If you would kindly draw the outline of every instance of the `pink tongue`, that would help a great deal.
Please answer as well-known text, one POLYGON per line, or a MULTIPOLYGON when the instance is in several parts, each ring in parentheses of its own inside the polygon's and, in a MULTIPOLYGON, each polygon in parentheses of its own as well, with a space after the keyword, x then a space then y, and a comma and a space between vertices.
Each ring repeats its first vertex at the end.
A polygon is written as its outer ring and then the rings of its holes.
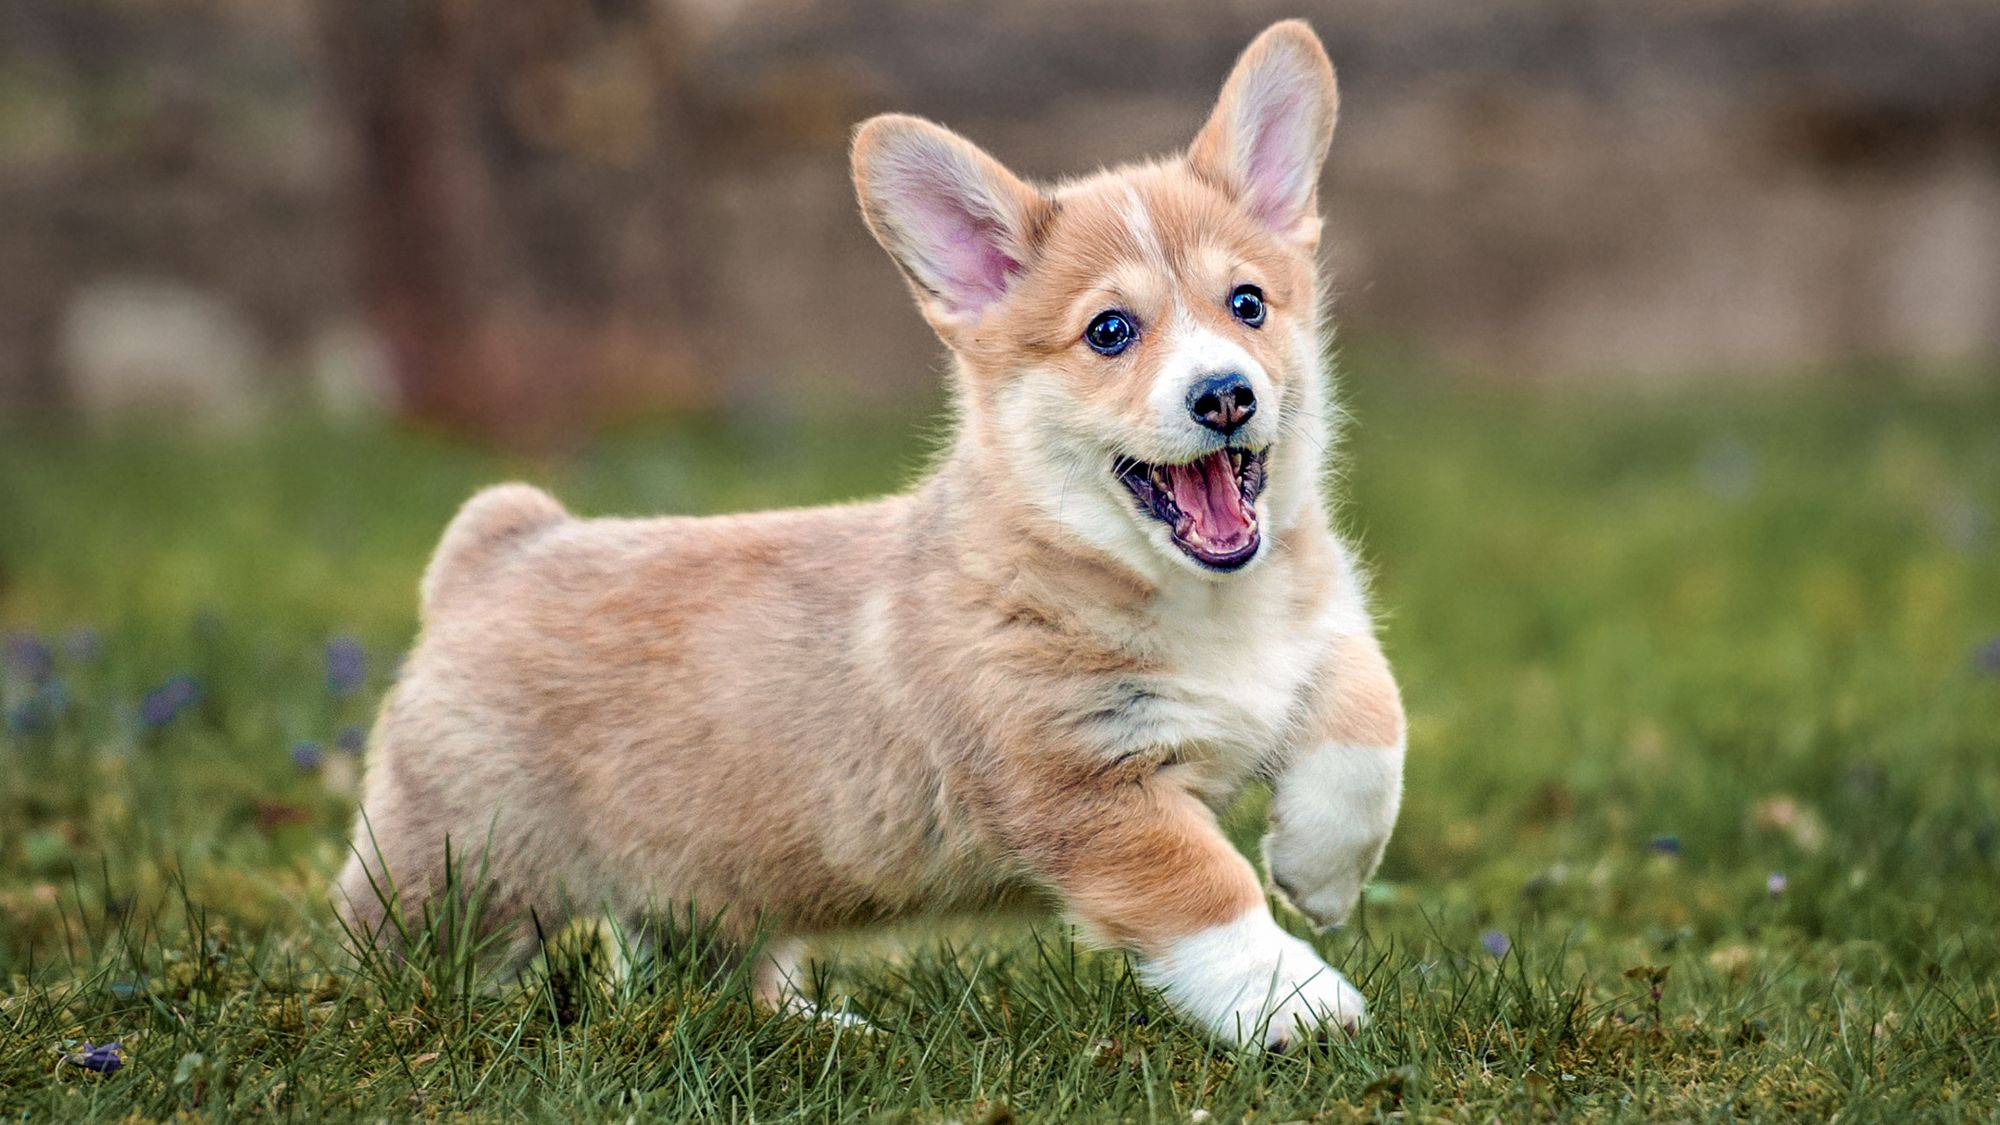
POLYGON ((1184 515, 1191 519, 1193 531, 1199 533, 1202 547, 1213 552, 1224 552, 1239 549, 1248 543, 1252 528, 1251 515, 1245 508, 1229 456, 1222 450, 1191 464, 1171 466, 1168 470, 1176 504, 1184 515))

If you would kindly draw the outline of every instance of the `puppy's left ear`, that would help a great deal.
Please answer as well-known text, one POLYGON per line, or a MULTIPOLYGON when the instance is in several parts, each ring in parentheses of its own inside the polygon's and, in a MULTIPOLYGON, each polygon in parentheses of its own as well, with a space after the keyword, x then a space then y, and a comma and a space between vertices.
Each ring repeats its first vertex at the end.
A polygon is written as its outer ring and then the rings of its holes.
POLYGON ((1239 58, 1211 115, 1190 148, 1188 159, 1195 171, 1235 197, 1259 221, 1280 236, 1311 246, 1317 245, 1320 225, 1317 207, 1317 186, 1337 118, 1338 96, 1333 68, 1319 38, 1303 20, 1288 20, 1273 25, 1255 39, 1239 58))

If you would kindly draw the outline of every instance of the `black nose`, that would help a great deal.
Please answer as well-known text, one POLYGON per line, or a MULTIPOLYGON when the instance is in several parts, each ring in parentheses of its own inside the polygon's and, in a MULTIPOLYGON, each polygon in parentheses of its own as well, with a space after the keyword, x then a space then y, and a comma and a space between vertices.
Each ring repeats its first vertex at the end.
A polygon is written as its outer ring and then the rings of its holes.
POLYGON ((1190 391, 1188 403, 1190 413, 1199 424, 1224 435, 1231 435, 1254 416, 1256 409, 1255 396, 1248 380, 1239 373, 1227 373, 1206 378, 1197 383, 1190 391))

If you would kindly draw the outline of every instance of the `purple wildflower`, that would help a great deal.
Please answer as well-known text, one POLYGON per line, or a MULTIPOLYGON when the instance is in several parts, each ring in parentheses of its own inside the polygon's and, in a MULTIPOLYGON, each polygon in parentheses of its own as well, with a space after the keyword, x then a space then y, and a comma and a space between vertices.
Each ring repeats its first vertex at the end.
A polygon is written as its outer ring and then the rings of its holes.
POLYGON ((1780 898, 1786 891, 1788 887, 1788 878, 1784 872, 1773 872, 1767 876, 1766 887, 1768 896, 1773 899, 1780 898))
POLYGON ((141 704, 140 715, 146 726, 153 728, 163 727, 175 717, 176 709, 166 692, 162 688, 147 694, 141 704))
POLYGON ((202 689, 199 681, 192 675, 176 675, 145 696, 140 711, 142 721, 149 727, 157 729, 170 723, 184 711, 198 702, 202 696, 202 689))
POLYGON ((292 744, 290 755, 295 766, 303 771, 310 772, 315 771, 320 767, 324 756, 322 747, 317 742, 302 740, 292 744))
POLYGON ((123 1065, 121 1044, 115 1041, 95 1046, 87 1041, 81 1052, 67 1056, 66 1061, 73 1065, 108 1075, 117 1072, 123 1065))
POLYGON ((38 686, 51 674, 53 662, 48 643, 32 632, 18 631, 8 635, 5 642, 5 664, 9 673, 26 683, 38 686))
POLYGON ((343 635, 335 637, 328 642, 325 653, 326 679, 328 690, 337 696, 348 697, 359 691, 365 678, 365 653, 360 643, 352 637, 343 635))
POLYGON ((1984 673, 2000 675, 2000 637, 1995 637, 1974 648, 1973 660, 1975 668, 1984 673))
POLYGON ((1655 836, 1649 843, 1649 847, 1652 852, 1662 855, 1675 856, 1679 855, 1683 849, 1680 838, 1674 834, 1655 836))
POLYGON ((1479 939, 1482 947, 1491 957, 1500 958, 1506 956, 1511 949, 1511 939, 1502 931, 1495 929, 1483 932, 1479 939))
POLYGON ((366 740, 366 732, 360 725, 350 725, 338 732, 334 743, 338 749, 349 754, 359 754, 364 751, 366 740))

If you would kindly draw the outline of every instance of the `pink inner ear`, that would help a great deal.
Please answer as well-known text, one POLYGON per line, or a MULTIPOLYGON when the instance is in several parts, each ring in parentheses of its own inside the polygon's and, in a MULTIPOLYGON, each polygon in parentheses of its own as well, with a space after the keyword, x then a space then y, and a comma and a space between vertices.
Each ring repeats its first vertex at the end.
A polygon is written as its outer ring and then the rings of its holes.
POLYGON ((1268 100, 1257 106, 1246 154, 1246 186, 1253 213, 1266 222, 1283 226, 1300 218, 1312 188, 1317 169, 1312 166, 1313 140, 1310 96, 1303 91, 1285 88, 1272 91, 1268 100))
POLYGON ((961 223, 950 253, 948 271, 965 293, 963 298, 947 297, 971 312, 1003 297, 1010 280, 1020 270, 1020 263, 1001 248, 1005 234, 997 224, 961 213, 961 223))
POLYGON ((982 211, 976 196, 966 196, 967 187, 937 173, 913 176, 905 189, 910 249, 921 266, 924 281, 955 311, 976 312, 1002 297, 1021 264, 1005 248, 1008 236, 999 219, 982 211))

